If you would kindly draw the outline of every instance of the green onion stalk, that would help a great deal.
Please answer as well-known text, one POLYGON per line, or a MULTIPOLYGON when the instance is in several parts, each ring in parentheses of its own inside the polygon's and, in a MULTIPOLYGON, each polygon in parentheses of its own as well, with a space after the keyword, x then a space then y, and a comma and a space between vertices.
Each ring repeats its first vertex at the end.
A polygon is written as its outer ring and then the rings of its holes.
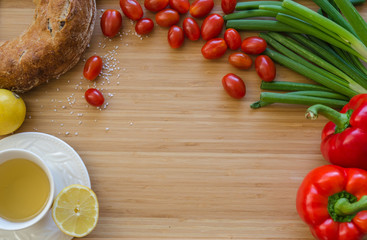
MULTIPOLYGON (((358 56, 363 60, 367 62, 367 47, 352 33, 347 30, 333 21, 304 6, 291 0, 284 0, 281 6, 297 13, 314 22, 319 23, 314 27, 320 26, 324 27, 338 35, 345 43, 362 56, 358 56)), ((334 2, 339 3, 337 2, 344 3, 349 2, 349 0, 337 0, 334 2)), ((358 23, 364 25, 366 24, 364 20, 359 19, 358 23)), ((357 16, 349 16, 354 20, 358 18, 357 16)), ((348 5, 354 8, 352 4, 348 5)), ((351 11, 344 11, 349 13, 351 11)), ((354 13, 359 12, 353 11, 354 13)), ((366 42, 367 44, 367 37, 366 42)), ((359 32, 356 33, 359 34, 359 32)))

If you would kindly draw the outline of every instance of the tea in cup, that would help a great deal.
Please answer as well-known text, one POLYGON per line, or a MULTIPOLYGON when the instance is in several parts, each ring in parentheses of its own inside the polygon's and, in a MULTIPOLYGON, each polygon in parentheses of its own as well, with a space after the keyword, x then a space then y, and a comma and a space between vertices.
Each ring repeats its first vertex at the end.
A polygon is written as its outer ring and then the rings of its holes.
POLYGON ((9 230, 19 230, 31 226, 40 220, 47 212, 50 208, 53 201, 54 191, 54 183, 52 175, 50 171, 42 159, 33 153, 22 149, 11 149, 0 152, 0 229, 9 230))

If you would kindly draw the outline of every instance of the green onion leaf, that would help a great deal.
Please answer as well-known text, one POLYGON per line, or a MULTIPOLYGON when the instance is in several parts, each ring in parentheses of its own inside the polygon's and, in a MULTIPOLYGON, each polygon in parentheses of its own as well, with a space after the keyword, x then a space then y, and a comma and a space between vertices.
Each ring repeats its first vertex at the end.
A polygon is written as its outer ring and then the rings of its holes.
POLYGON ((334 1, 337 5, 350 24, 352 26, 359 37, 364 44, 367 45, 367 24, 353 5, 349 0, 334 0, 334 1))
POLYGON ((237 3, 236 7, 235 8, 237 11, 240 10, 256 9, 260 6, 258 5, 282 5, 282 2, 280 1, 250 1, 248 2, 241 2, 237 3))
POLYGON ((226 20, 241 19, 245 18, 260 17, 275 17, 277 13, 276 13, 272 11, 256 9, 252 10, 249 10, 236 12, 226 15, 223 16, 223 19, 226 20))
MULTIPOLYGON (((350 51, 339 46, 337 46, 361 58, 365 61, 367 61, 367 49, 365 45, 356 37, 350 32, 344 28, 337 24, 331 20, 302 5, 295 2, 291 0, 284 0, 282 5, 283 7, 295 12, 314 22, 316 22, 320 25, 324 27, 338 35, 344 42, 358 53, 358 55, 350 51)), ((336 46, 335 44, 330 42, 332 44, 336 46)), ((352 23, 350 24, 354 27, 352 23)), ((328 40, 324 40, 328 42, 328 40)), ((358 31, 357 32, 358 35, 358 31)))
POLYGON ((256 31, 267 31, 284 32, 288 32, 301 33, 301 31, 286 24, 273 20, 249 20, 237 19, 235 20, 228 20, 226 24, 227 29, 228 28, 233 28, 237 30, 256 31))

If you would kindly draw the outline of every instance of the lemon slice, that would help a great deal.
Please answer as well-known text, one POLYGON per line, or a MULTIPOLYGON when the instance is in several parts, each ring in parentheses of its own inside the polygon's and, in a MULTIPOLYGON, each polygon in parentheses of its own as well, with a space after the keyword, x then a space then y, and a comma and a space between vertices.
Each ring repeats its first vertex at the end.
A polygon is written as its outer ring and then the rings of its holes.
POLYGON ((97 198, 95 193, 91 189, 87 187, 82 185, 75 184, 69 186, 65 188, 59 193, 54 202, 52 209, 52 216, 55 223, 62 232, 70 236, 75 237, 83 237, 89 234, 95 227, 97 223, 98 219, 99 207, 97 198))

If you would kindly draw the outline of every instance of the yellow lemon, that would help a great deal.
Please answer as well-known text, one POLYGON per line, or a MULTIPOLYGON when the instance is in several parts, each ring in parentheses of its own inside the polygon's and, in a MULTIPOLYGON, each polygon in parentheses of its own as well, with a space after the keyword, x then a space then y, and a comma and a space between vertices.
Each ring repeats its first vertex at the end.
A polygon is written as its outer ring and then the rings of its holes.
POLYGON ((17 130, 21 126, 24 121, 26 113, 26 107, 24 101, 16 94, 8 90, 4 89, 0 89, 0 135, 4 135, 9 134, 17 130))
POLYGON ((70 236, 75 237, 83 237, 89 234, 95 227, 98 221, 99 209, 98 201, 95 193, 89 188, 85 186, 77 184, 69 186, 65 188, 59 193, 54 202, 52 209, 52 216, 55 223, 62 232, 70 236))

